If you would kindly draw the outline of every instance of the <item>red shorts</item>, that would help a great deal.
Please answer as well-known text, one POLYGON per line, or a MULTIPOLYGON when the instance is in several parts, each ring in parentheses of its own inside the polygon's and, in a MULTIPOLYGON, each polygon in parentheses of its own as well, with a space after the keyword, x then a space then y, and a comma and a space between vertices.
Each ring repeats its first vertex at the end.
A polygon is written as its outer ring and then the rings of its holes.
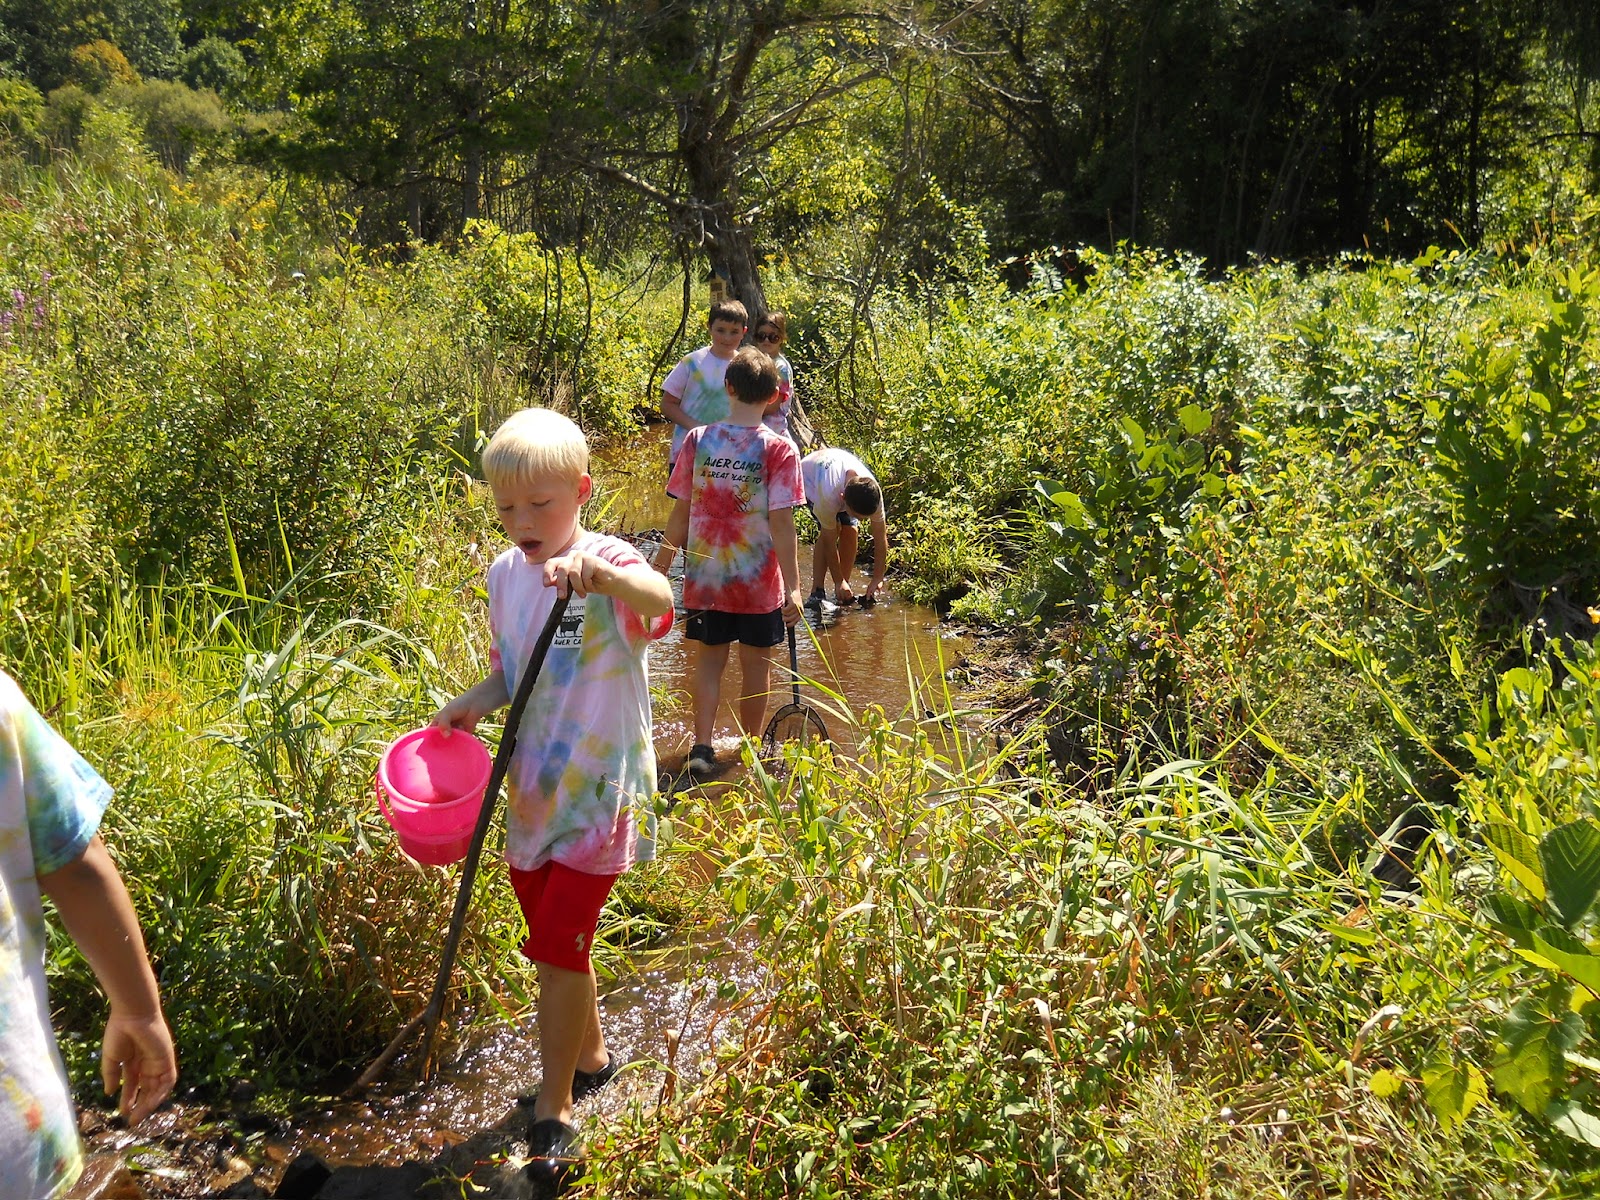
POLYGON ((511 881, 530 932, 521 949, 530 960, 581 973, 590 971, 590 951, 602 908, 618 876, 589 874, 571 869, 553 860, 530 872, 510 868, 511 881))

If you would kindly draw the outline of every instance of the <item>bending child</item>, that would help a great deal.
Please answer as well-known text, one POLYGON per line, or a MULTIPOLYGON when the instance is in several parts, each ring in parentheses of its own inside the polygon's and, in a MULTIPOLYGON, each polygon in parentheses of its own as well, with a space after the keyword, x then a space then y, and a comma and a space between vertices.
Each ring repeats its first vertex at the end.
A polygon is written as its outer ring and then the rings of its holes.
POLYGON ((870 520, 873 543, 873 569, 867 588, 859 600, 864 606, 875 603, 886 571, 887 535, 881 488, 864 463, 848 451, 829 447, 807 454, 800 464, 806 499, 820 527, 813 552, 813 588, 806 602, 808 606, 820 607, 825 596, 826 575, 831 573, 835 581, 835 601, 842 607, 856 601, 850 582, 858 550, 860 520, 870 520))
POLYGON ((733 641, 739 642, 743 689, 738 705, 739 726, 747 736, 759 736, 765 715, 776 647, 801 614, 793 509, 804 500, 795 445, 763 424, 764 409, 778 391, 779 373, 772 359, 753 347, 740 350, 726 369, 725 384, 731 408, 729 419, 691 430, 675 462, 667 490, 676 502, 653 565, 665 573, 681 545, 687 554, 682 598, 687 614, 685 639, 698 643, 689 679, 694 709, 694 742, 687 765, 699 775, 716 768, 713 737, 723 675, 733 641))
POLYGON ((592 492, 587 442, 576 424, 550 409, 526 409, 506 419, 484 450, 482 463, 504 531, 514 544, 492 563, 487 581, 493 667, 488 677, 438 710, 433 725, 466 730, 508 703, 558 594, 571 597, 524 715, 509 772, 506 850, 510 879, 529 928, 522 952, 537 965, 542 1086, 533 1097, 529 1173, 558 1189, 582 1170, 573 1118, 574 1101, 610 1081, 618 1066, 603 1037, 590 952, 601 909, 618 875, 653 855, 655 767, 647 670, 647 645, 671 629, 672 589, 625 540, 582 529, 579 511, 592 492))
POLYGON ((90 965, 111 1003, 100 1058, 106 1094, 121 1090, 118 1108, 133 1126, 164 1102, 178 1077, 175 1052, 137 920, 123 880, 96 831, 112 794, 108 785, 35 711, 9 676, 0 671, 0 1177, 9 1196, 54 1197, 69 1188, 83 1170, 83 1156, 68 1083, 50 1022, 44 967, 45 936, 40 893, 54 901, 60 919, 90 965))

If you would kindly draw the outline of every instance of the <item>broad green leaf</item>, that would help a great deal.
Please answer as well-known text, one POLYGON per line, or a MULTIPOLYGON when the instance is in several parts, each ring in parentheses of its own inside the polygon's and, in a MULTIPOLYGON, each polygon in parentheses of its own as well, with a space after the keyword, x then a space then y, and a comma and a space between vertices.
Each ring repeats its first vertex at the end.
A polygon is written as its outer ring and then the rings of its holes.
POLYGON ((1386 1069, 1380 1069, 1373 1072, 1367 1082, 1367 1087, 1372 1094, 1381 1099, 1388 1099, 1401 1091, 1404 1085, 1404 1081, 1394 1073, 1386 1069))
POLYGON ((1549 993, 1524 998, 1516 1004, 1502 1025, 1492 1073, 1495 1088, 1537 1117, 1544 1112, 1565 1074, 1565 1053, 1580 1042, 1584 1032, 1582 1018, 1566 1009, 1563 986, 1559 1005, 1552 1005, 1549 993))
POLYGON ((1547 895, 1538 844, 1518 827, 1508 822, 1490 822, 1484 826, 1485 839, 1494 855, 1516 880, 1532 894, 1536 900, 1543 901, 1547 895))
POLYGON ((1548 925, 1535 932, 1533 939, 1533 950, 1554 964, 1564 973, 1594 994, 1600 997, 1600 959, 1567 930, 1548 925))
POLYGON ((1061 491, 1051 495, 1051 500, 1059 511, 1063 525, 1079 530, 1089 530, 1093 523, 1080 497, 1075 492, 1061 491))
POLYGON ((1125 435, 1135 456, 1143 456, 1147 447, 1146 435, 1142 427, 1131 417, 1125 414, 1118 417, 1118 423, 1125 435))
POLYGON ((1487 1085, 1481 1071, 1472 1063, 1441 1055, 1423 1068, 1424 1089, 1428 1104, 1443 1128, 1448 1131, 1464 1120, 1476 1106, 1487 1099, 1487 1085))
POLYGON ((1211 427, 1213 417, 1211 413, 1193 404, 1188 404, 1180 408, 1177 415, 1184 433, 1193 438, 1211 427))
POLYGON ((1532 671, 1523 667, 1510 668, 1500 678, 1505 685, 1528 694, 1533 691, 1537 681, 1536 677, 1532 671))
POLYGON ((1591 820, 1578 820, 1550 831, 1540 842, 1539 852, 1550 903, 1569 930, 1585 915, 1600 892, 1600 825, 1591 820))
POLYGON ((1569 1137, 1593 1147, 1600 1148, 1600 1119, 1594 1114, 1569 1101, 1563 1101, 1550 1106, 1545 1113, 1552 1126, 1569 1137))
POLYGON ((1484 905, 1490 920, 1518 946, 1525 949, 1532 948, 1532 931, 1541 923, 1538 912, 1526 902, 1505 893, 1494 893, 1485 898, 1484 905))

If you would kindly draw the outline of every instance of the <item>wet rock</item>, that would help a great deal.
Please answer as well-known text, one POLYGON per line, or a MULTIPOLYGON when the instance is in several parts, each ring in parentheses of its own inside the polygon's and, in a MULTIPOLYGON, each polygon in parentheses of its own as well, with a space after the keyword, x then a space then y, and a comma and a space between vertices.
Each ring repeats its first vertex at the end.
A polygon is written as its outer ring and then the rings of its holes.
MULTIPOLYGON (((248 1160, 219 1149, 214 1159, 215 1170, 207 1184, 207 1194, 226 1196, 239 1195, 232 1190, 247 1181, 254 1185, 252 1164, 248 1160)), ((256 1190, 245 1195, 266 1195, 256 1184, 256 1190)))
POLYGON ((84 1170, 73 1194, 81 1200, 144 1200, 145 1194, 132 1172, 120 1161, 104 1158, 93 1158, 86 1162, 84 1170))
POLYGON ((290 1162, 273 1194, 274 1200, 313 1200, 333 1175, 333 1170, 314 1154, 305 1153, 290 1162))
POLYGON ((222 1200, 265 1200, 269 1195, 253 1177, 246 1177, 225 1189, 212 1193, 222 1200))
POLYGON ((422 1163, 407 1163, 397 1167, 345 1167, 337 1169, 315 1195, 315 1200, 412 1200, 438 1173, 432 1168, 422 1163))
POLYGON ((246 1078, 235 1080, 228 1090, 228 1099, 237 1104, 248 1104, 258 1096, 260 1091, 259 1085, 253 1080, 246 1078))
POLYGON ((98 1133, 107 1128, 107 1122, 103 1114, 91 1108, 82 1108, 79 1113, 79 1133, 86 1138, 98 1133))

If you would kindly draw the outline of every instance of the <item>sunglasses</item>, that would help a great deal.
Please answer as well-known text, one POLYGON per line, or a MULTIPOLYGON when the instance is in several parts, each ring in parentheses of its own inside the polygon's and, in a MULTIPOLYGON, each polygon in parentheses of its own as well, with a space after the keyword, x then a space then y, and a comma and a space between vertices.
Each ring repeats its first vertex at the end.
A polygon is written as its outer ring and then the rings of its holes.
POLYGON ((754 335, 753 340, 757 342, 768 342, 777 343, 782 341, 781 336, 775 333, 758 333, 754 335))

